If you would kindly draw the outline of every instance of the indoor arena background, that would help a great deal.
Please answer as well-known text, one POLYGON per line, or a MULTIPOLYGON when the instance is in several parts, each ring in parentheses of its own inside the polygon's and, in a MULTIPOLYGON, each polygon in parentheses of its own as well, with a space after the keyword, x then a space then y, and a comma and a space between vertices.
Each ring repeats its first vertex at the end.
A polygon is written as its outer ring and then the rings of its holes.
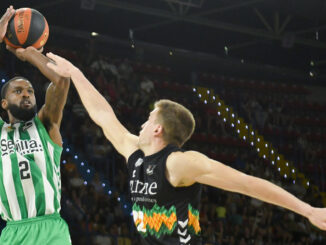
MULTIPOLYGON (((168 98, 183 104, 195 114, 196 132, 184 148, 198 150, 215 159, 246 173, 272 181, 310 204, 321 207, 326 205, 326 184, 325 179, 326 143, 326 3, 322 0, 162 0, 47 0, 0 2, 2 12, 12 3, 15 8, 28 7, 37 9, 46 17, 50 27, 50 36, 44 52, 51 51, 68 59, 82 70, 97 89, 107 98, 121 121, 132 133, 137 134, 148 113, 157 99, 168 98)), ((125 161, 105 138, 101 130, 90 120, 72 84, 64 114, 61 133, 64 139, 64 150, 61 167, 62 185, 62 215, 69 225, 73 244, 110 244, 137 245, 139 241, 132 221, 125 161)), ((200 218, 203 238, 206 244, 223 245, 326 244, 326 234, 315 228, 303 217, 254 199, 205 186, 202 198, 200 218)), ((2 43, 0 53, 0 80, 2 84, 16 74, 26 76, 36 88, 38 104, 42 104, 48 81, 33 67, 20 61, 8 52, 2 43)))

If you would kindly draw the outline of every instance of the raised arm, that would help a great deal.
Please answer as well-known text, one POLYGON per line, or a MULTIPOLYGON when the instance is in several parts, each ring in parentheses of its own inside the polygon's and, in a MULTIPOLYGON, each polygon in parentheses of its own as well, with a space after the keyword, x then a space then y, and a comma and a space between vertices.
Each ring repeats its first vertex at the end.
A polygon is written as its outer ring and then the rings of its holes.
POLYGON ((12 16, 14 15, 15 11, 13 7, 14 6, 10 6, 6 11, 4 15, 1 17, 0 22, 0 43, 2 43, 2 42, 7 30, 8 23, 12 16))
POLYGON ((17 56, 17 57, 23 61, 27 61, 40 70, 40 71, 45 77, 51 81, 51 82, 46 92, 45 103, 42 107, 38 113, 38 116, 47 129, 48 132, 52 140, 57 144, 61 146, 62 144, 62 139, 60 133, 60 127, 63 113, 63 109, 67 99, 67 96, 70 84, 70 79, 59 75, 47 66, 47 63, 51 60, 45 56, 39 51, 32 47, 29 47, 25 49, 20 48, 18 49, 14 49, 8 46, 7 45, 7 49, 17 56))
POLYGON ((280 187, 266 180, 245 174, 214 160, 210 159, 201 153, 193 151, 183 153, 179 152, 171 154, 168 159, 167 166, 167 175, 172 185, 179 186, 187 186, 197 182, 230 191, 239 193, 259 199, 263 201, 283 207, 304 216, 309 219, 311 223, 315 225, 321 229, 326 230, 326 208, 315 208, 297 198, 280 187))
POLYGON ((130 133, 120 122, 117 118, 111 106, 107 101, 86 78, 82 72, 68 61, 58 56, 48 52, 47 56, 52 59, 55 63, 48 63, 48 66, 54 71, 62 76, 70 77, 80 97, 83 104, 94 122, 101 127, 106 137, 113 145, 119 153, 127 159, 138 147, 138 137, 130 133))

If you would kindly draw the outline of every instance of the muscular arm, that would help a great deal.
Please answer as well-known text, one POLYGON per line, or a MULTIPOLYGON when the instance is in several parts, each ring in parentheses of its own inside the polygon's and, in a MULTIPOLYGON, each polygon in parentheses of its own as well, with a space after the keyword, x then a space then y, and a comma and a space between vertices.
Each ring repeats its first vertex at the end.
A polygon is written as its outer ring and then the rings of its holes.
POLYGON ((46 127, 51 138, 55 143, 61 146, 62 144, 62 139, 59 131, 61 123, 63 113, 63 109, 67 99, 67 96, 70 84, 70 79, 59 75, 45 65, 51 60, 45 56, 34 48, 30 47, 25 49, 13 49, 7 46, 7 49, 16 55, 20 60, 27 61, 40 70, 40 71, 45 77, 51 81, 51 82, 46 92, 45 103, 38 113, 39 118, 46 127))
POLYGON ((52 53, 48 53, 47 56, 56 62, 54 64, 49 62, 47 66, 61 76, 71 77, 72 81, 75 86, 83 104, 94 122, 101 127, 106 137, 113 145, 117 151, 127 159, 138 147, 138 137, 130 133, 118 120, 111 106, 106 100, 87 79, 81 71, 65 59, 52 53))
POLYGON ((106 137, 113 145, 121 155, 123 155, 127 159, 138 147, 138 137, 132 134, 120 123, 115 114, 111 106, 106 100, 95 88, 86 78, 80 70, 74 67, 71 71, 71 78, 80 96, 82 102, 89 114, 91 118, 95 123, 101 127, 106 137))
POLYGON ((276 185, 263 179, 248 175, 227 166, 217 161, 213 160, 198 152, 192 151, 182 153, 174 153, 168 158, 167 169, 170 182, 176 186, 185 186, 190 185, 196 182, 208 185, 226 190, 243 194, 259 199, 263 201, 283 207, 306 217, 314 224, 322 229, 326 229, 326 209, 320 209, 311 207, 310 205, 300 200, 293 195, 276 185), (187 168, 187 172, 183 170, 187 168))

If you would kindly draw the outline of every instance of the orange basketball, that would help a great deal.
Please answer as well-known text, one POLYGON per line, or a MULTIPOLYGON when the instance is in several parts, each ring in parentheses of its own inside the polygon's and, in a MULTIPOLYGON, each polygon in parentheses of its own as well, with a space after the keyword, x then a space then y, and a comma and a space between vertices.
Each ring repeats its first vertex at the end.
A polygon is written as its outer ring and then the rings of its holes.
POLYGON ((49 35, 49 27, 47 22, 43 15, 35 9, 27 8, 21 8, 16 10, 14 16, 9 20, 7 31, 4 40, 6 44, 14 48, 33 46, 37 49, 39 49, 44 46, 48 39, 49 35))

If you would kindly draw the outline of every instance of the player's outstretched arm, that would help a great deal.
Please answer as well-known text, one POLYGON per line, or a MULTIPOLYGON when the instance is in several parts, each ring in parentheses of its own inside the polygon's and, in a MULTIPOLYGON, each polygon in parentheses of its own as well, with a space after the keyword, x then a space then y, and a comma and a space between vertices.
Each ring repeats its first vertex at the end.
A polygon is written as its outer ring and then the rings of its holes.
POLYGON ((47 90, 45 98, 45 103, 38 113, 40 119, 46 127, 51 138, 57 145, 62 145, 62 140, 59 129, 61 124, 64 106, 66 102, 67 98, 68 91, 70 86, 70 79, 66 77, 59 75, 47 66, 47 64, 50 60, 49 58, 42 54, 42 50, 37 50, 33 47, 29 47, 25 49, 21 48, 16 49, 12 48, 7 45, 7 49, 17 56, 21 61, 27 61, 39 69, 42 74, 51 82, 47 90))
POLYGON ((308 218, 311 223, 323 230, 326 230, 326 208, 315 208, 297 198, 280 187, 266 180, 245 174, 210 158, 198 152, 192 151, 182 153, 177 152, 170 155, 167 162, 167 174, 170 181, 174 186, 187 186, 196 182, 204 184, 253 197, 269 203, 274 204, 293 211, 308 218))
POLYGON ((61 76, 70 77, 77 90, 82 102, 89 114, 92 120, 103 129, 104 134, 117 150, 121 154, 127 159, 138 147, 138 137, 130 133, 118 120, 111 106, 107 101, 87 79, 81 71, 65 59, 52 53, 48 53, 47 56, 55 62, 53 63, 48 63, 48 66, 61 76))
POLYGON ((10 6, 6 11, 4 15, 1 17, 0 22, 0 43, 2 42, 7 30, 8 23, 12 16, 14 15, 15 11, 13 7, 14 6, 10 6))

